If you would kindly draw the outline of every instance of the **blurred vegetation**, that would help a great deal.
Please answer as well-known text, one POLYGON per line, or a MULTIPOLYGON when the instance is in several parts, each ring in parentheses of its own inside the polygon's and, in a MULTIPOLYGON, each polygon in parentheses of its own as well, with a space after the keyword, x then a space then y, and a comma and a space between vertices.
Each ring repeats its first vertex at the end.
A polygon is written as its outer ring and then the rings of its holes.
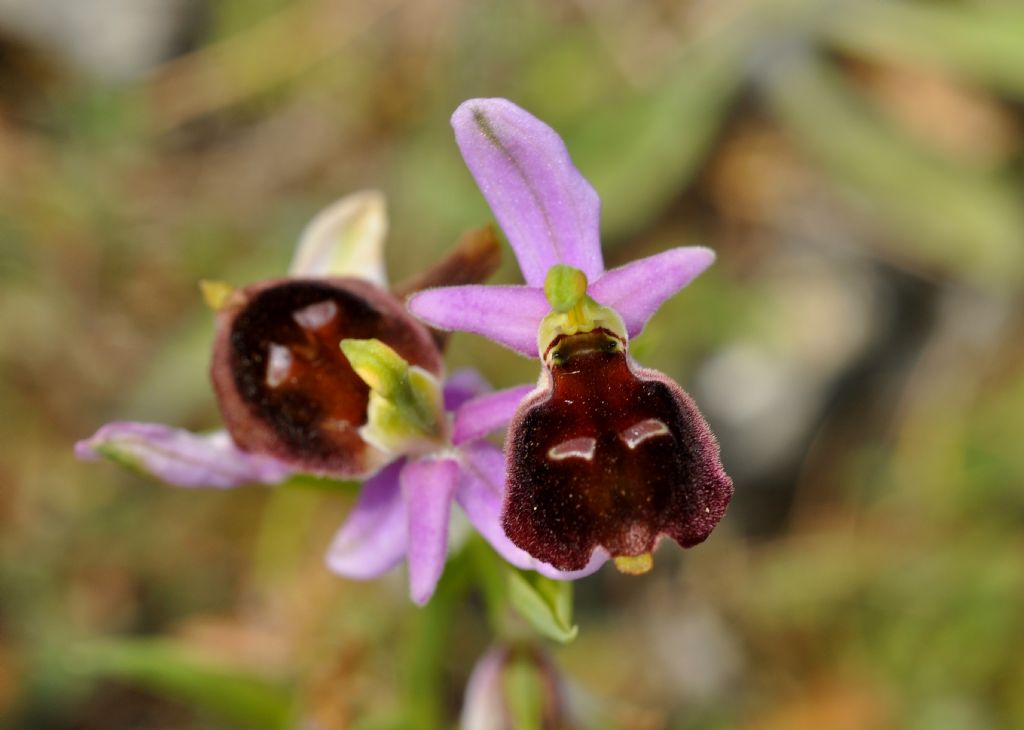
MULTIPOLYGON (((728 2, 595 0, 517 3, 199 0, 166 3, 160 59, 100 72, 84 63, 89 45, 131 30, 113 10, 96 33, 71 32, 63 45, 0 14, 0 680, 0 725, 16 728, 431 728, 454 724, 465 679, 489 641, 482 598, 462 591, 470 556, 451 562, 437 598, 423 611, 408 604, 403 575, 359 585, 330 576, 320 558, 353 496, 309 489, 173 490, 107 466, 76 463, 70 444, 115 417, 210 429, 219 423, 205 374, 211 323, 195 287, 201 277, 242 283, 283 271, 301 227, 319 207, 354 189, 378 187, 391 201, 390 264, 396 282, 439 257, 461 231, 490 219, 452 140, 447 118, 460 100, 474 96, 510 97, 556 127, 603 199, 606 257, 613 265, 681 243, 703 243, 719 252, 716 267, 668 304, 634 346, 636 356, 691 388, 719 436, 737 491, 730 515, 707 544, 687 553, 663 545, 651 575, 630 579, 607 569, 577 585, 577 640, 552 652, 584 705, 613 728, 1011 728, 1024 726, 1024 307, 1024 8, 1010 0, 732 0, 728 2)), ((451 367, 473 364, 500 387, 534 379, 536 365, 472 336, 457 335, 450 348, 451 367)), ((510 255, 499 279, 516 280, 510 255)))

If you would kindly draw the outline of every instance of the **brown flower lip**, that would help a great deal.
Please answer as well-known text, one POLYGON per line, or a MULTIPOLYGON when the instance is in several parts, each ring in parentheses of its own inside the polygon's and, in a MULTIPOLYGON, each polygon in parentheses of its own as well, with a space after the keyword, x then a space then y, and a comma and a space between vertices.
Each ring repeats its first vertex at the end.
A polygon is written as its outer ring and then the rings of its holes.
POLYGON ((507 434, 506 449, 509 463, 508 484, 502 522, 509 539, 534 557, 565 571, 585 568, 595 548, 604 547, 613 558, 641 556, 651 552, 663 534, 687 548, 705 540, 724 514, 734 489, 720 462, 717 442, 691 398, 666 375, 633 365, 619 339, 604 328, 589 333, 559 336, 548 351, 549 387, 530 396, 520 407, 507 434))
POLYGON ((357 278, 282 278, 260 282, 237 291, 217 313, 211 376, 221 411, 232 438, 244 450, 272 455, 308 473, 351 479, 374 472, 386 457, 363 441, 357 430, 366 422, 369 389, 351 367, 338 346, 342 338, 377 338, 389 345, 406 360, 440 378, 443 360, 427 328, 408 314, 396 298, 372 284, 357 278))

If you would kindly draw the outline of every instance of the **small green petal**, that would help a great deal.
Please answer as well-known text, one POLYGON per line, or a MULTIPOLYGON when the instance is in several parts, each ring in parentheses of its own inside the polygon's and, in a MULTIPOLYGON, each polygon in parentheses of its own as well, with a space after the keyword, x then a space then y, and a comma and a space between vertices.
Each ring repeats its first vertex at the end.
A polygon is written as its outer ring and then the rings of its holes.
POLYGON ((341 341, 341 348, 357 374, 371 388, 367 423, 360 431, 363 438, 376 447, 391 453, 410 454, 434 450, 447 440, 447 420, 444 412, 442 391, 439 383, 430 373, 416 366, 411 366, 389 346, 376 339, 361 340, 347 339, 341 341))

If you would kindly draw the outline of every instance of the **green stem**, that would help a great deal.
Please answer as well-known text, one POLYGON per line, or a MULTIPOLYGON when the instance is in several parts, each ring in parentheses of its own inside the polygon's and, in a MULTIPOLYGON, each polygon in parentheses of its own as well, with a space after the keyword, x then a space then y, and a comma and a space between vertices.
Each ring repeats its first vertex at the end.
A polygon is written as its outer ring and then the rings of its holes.
POLYGON ((405 672, 402 690, 402 727, 414 727, 429 730, 439 729, 447 726, 444 707, 443 662, 450 642, 458 606, 468 588, 470 576, 464 551, 450 560, 431 600, 418 614, 412 622, 410 648, 406 655, 405 672))

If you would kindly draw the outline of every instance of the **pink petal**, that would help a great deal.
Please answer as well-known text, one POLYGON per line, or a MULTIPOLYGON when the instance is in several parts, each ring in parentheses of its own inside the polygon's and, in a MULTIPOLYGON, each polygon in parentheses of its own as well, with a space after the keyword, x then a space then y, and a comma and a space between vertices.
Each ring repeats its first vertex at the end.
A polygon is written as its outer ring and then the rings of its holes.
POLYGON ((505 560, 519 568, 530 569, 534 567, 533 559, 524 551, 513 544, 505 535, 501 522, 505 472, 504 456, 500 450, 488 443, 477 443, 462 449, 462 467, 456 499, 475 528, 505 560))
POLYGON ((436 328, 447 330, 467 331, 487 337, 528 357, 537 358, 537 331, 541 321, 551 309, 542 290, 531 287, 470 285, 432 289, 417 293, 408 300, 408 308, 413 314, 436 328))
POLYGON ((449 519, 452 499, 457 488, 459 469, 458 463, 451 459, 423 459, 405 464, 401 474, 401 484, 408 511, 407 516, 409 545, 407 558, 409 570, 410 592, 413 601, 422 606, 429 600, 443 571, 447 552, 449 519))
POLYGON ((448 377, 444 382, 443 389, 445 410, 449 412, 456 411, 470 400, 492 390, 490 385, 479 372, 471 368, 465 368, 457 371, 448 377))
POLYGON ((510 101, 503 99, 471 99, 459 106, 451 120, 463 156, 515 253, 526 282, 534 286, 542 286, 549 268, 559 262, 580 268, 592 281, 603 272, 599 233, 600 201, 595 191, 574 166, 563 141, 553 129, 510 101))
POLYGON ((103 426, 90 438, 77 442, 75 452, 80 459, 96 459, 102 456, 173 485, 185 487, 208 487, 225 488, 254 483, 273 484, 284 480, 293 473, 293 469, 272 457, 241 451, 225 431, 198 434, 157 423, 113 422, 103 426))
POLYGON ((389 465, 376 475, 365 482, 356 503, 344 524, 336 534, 325 557, 325 562, 334 573, 353 579, 367 579, 376 577, 396 566, 405 553, 407 544, 407 529, 406 508, 398 479, 405 461, 400 460, 389 465))
POLYGON ((589 286, 588 292, 595 300, 617 311, 624 320, 630 337, 638 335, 643 329, 647 321, 665 301, 684 287, 709 266, 715 259, 715 252, 703 247, 680 247, 637 260, 607 272, 589 286))
POLYGON ((536 387, 532 385, 523 385, 480 396, 466 402, 455 412, 452 442, 456 445, 487 436, 491 432, 501 429, 510 422, 519 404, 536 387))

